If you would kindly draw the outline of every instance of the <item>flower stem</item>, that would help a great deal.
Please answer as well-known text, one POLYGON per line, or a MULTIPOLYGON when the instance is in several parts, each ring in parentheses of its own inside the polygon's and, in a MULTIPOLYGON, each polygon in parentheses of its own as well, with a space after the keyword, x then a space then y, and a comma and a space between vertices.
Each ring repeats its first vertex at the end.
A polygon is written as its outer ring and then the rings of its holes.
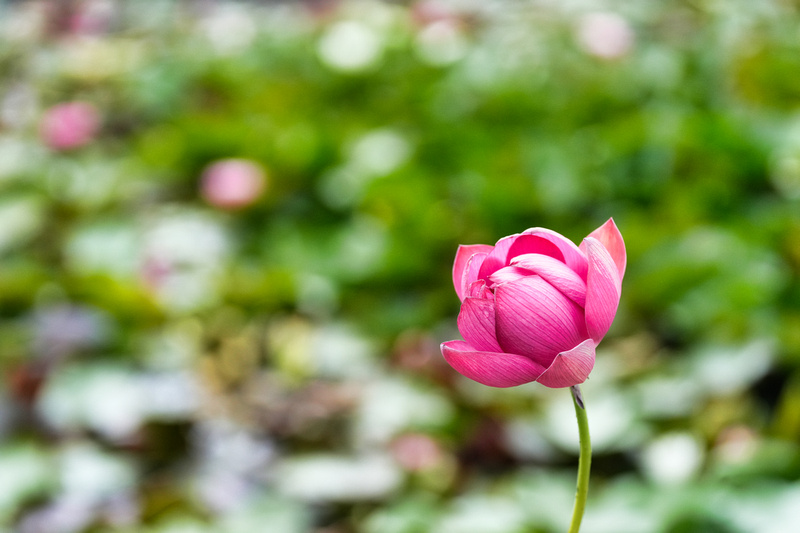
POLYGON ((570 388, 575 407, 579 433, 580 450, 576 493, 574 507, 570 527, 567 533, 578 533, 580 529, 586 503, 589 483, 591 460, 591 446, 587 416, 581 392, 579 387, 576 385, 570 388))

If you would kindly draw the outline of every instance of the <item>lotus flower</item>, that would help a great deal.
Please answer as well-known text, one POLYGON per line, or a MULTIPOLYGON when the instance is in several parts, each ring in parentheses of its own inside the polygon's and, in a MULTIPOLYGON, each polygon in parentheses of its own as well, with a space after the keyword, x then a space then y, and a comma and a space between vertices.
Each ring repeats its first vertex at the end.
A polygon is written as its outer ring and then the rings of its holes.
POLYGON ((558 233, 544 228, 534 228, 499 240, 496 245, 463 245, 458 248, 453 269, 453 280, 456 292, 462 303, 457 323, 464 340, 447 341, 441 345, 442 354, 448 363, 461 374, 482 384, 497 387, 510 387, 534 381, 553 388, 569 387, 585 382, 594 366, 596 347, 608 331, 616 314, 621 294, 621 283, 626 265, 626 253, 623 239, 612 218, 588 235, 579 247, 558 233))
POLYGON ((615 13, 598 12, 586 15, 581 19, 578 31, 579 45, 589 54, 601 59, 612 60, 623 57, 629 53, 634 45, 634 33, 626 19, 615 13))
POLYGON ((251 160, 231 158, 216 161, 205 168, 202 175, 201 188, 201 194, 209 203, 219 208, 233 210, 246 207, 257 201, 264 191, 266 183, 266 176, 260 165, 251 160))
POLYGON ((81 101, 75 101, 55 105, 47 110, 42 120, 40 134, 45 144, 54 150, 63 151, 81 147, 91 142, 94 138, 100 126, 100 115, 96 107, 90 103, 81 101))

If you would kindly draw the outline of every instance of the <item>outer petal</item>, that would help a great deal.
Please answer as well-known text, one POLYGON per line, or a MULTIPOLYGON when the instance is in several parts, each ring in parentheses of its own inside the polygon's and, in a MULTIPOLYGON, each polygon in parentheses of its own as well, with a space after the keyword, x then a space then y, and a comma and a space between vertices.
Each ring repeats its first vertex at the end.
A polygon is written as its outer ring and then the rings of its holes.
POLYGON ((582 278, 585 279, 588 267, 587 260, 585 253, 571 241, 560 234, 549 229, 536 227, 527 230, 523 233, 537 236, 548 240, 558 247, 564 257, 564 262, 582 278))
POLYGON ((474 348, 479 351, 503 352, 496 339, 495 328, 495 308, 493 300, 474 298, 467 297, 463 301, 457 322, 459 331, 466 341, 474 348))
POLYGON ((441 350, 445 359, 456 371, 469 378, 485 385, 497 387, 511 387, 534 381, 541 375, 545 368, 528 358, 523 356, 514 354, 476 351, 465 341, 449 341, 441 344, 441 350))
POLYGON ((546 255, 550 255, 560 260, 564 259, 559 247, 548 240, 534 235, 519 234, 503 238, 499 241, 481 266, 479 273, 479 279, 486 279, 497 270, 508 265, 510 259, 516 255, 532 253, 537 253, 546 255))
MULTIPOLYGON (((624 277, 626 266, 626 251, 624 241, 613 219, 611 218, 587 236, 592 237, 598 240, 608 251, 613 259, 618 271, 620 280, 624 277)), ((586 252, 584 245, 581 243, 581 249, 586 252)))
POLYGON ((460 245, 457 251, 453 268, 453 281, 456 292, 460 300, 464 299, 462 281, 464 271, 467 266, 468 262, 472 255, 480 252, 487 253, 492 250, 492 246, 479 244, 477 245, 460 245))
POLYGON ((572 348, 587 338, 583 309, 541 278, 535 275, 500 285, 495 290, 496 325, 497 339, 504 351, 524 355, 545 366, 549 366, 558 353, 572 348))
POLYGON ((551 365, 547 368, 537 380, 540 384, 553 388, 568 387, 582 383, 586 380, 594 366, 596 345, 592 339, 587 339, 570 350, 558 354, 551 365))
POLYGON ((596 239, 592 237, 587 237, 582 244, 586 250, 589 263, 587 282, 586 304, 585 308, 586 328, 589 335, 596 343, 600 342, 610 327, 615 317, 621 294, 621 282, 616 265, 607 249, 596 239))
POLYGON ((515 266, 541 277, 573 301, 582 307, 585 305, 586 295, 586 283, 578 274, 563 263, 551 257, 538 254, 526 254, 515 257, 511 261, 512 268, 515 266))

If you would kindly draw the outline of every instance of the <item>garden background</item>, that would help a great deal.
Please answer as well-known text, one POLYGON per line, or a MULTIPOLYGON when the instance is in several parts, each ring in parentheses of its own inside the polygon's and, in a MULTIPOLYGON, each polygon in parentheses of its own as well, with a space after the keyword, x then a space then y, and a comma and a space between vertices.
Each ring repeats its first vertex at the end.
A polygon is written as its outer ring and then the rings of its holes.
POLYGON ((584 391, 596 452, 584 533, 786 533, 796 526, 800 487, 800 6, 789 0, 556 1, 552 0, 234 2, 159 0, 39 1, 0 2, 0 532, 549 533, 567 530, 577 462, 577 433, 569 392, 532 385, 500 390, 467 381, 442 362, 438 343, 458 337, 450 269, 458 243, 488 243, 535 225, 551 228, 576 241, 613 216, 627 242, 628 266, 620 309, 584 391))

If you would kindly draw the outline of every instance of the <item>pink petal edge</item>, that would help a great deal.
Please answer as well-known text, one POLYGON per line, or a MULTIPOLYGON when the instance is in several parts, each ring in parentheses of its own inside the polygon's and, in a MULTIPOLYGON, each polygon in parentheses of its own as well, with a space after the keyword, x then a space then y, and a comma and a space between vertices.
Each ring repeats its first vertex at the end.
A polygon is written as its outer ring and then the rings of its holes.
POLYGON ((473 347, 479 351, 503 352, 496 339, 495 326, 495 308, 493 300, 468 297, 463 301, 457 321, 459 331, 464 339, 473 347))
POLYGON ((509 249, 507 256, 507 263, 513 258, 520 255, 529 254, 535 254, 550 257, 562 263, 565 261, 565 257, 559 246, 547 238, 540 235, 522 233, 513 243, 509 249))
POLYGON ((551 388, 559 388, 568 387, 582 383, 587 379, 594 366, 596 343, 591 339, 587 339, 570 350, 558 354, 551 365, 536 379, 538 383, 551 388))
POLYGON ((457 250, 452 272, 454 288, 460 300, 463 300, 464 294, 464 289, 462 283, 464 270, 465 270, 472 255, 480 252, 487 253, 492 250, 492 246, 479 244, 477 245, 460 245, 457 250))
POLYGON ((512 282, 531 275, 531 271, 513 266, 508 266, 500 269, 491 274, 488 279, 490 284, 489 286, 493 288, 503 283, 512 282))
POLYGON ((548 240, 557 246, 560 250, 564 257, 564 263, 577 273, 582 278, 585 280, 588 266, 586 257, 583 251, 571 241, 562 235, 552 230, 545 228, 535 227, 527 230, 523 233, 537 236, 548 240))
POLYGON ((504 388, 520 385, 538 380, 545 368, 526 357, 516 354, 476 351, 467 342, 455 340, 446 342, 441 344, 441 352, 446 361, 458 372, 468 378, 488 386, 504 388))
POLYGON ((541 277, 581 307, 585 307, 586 291, 586 283, 578 274, 562 262, 548 256, 537 254, 523 254, 511 260, 512 267, 518 267, 526 270, 541 277))
POLYGON ((488 254, 484 252, 479 252, 471 255, 462 274, 461 291, 460 299, 462 300, 469 295, 470 288, 474 285, 476 281, 480 281, 478 278, 478 273, 482 264, 488 256, 488 254))
POLYGON ((585 313, 586 321, 586 328, 589 335, 596 343, 600 342, 609 329, 615 317, 621 296, 621 283, 616 266, 607 249, 596 239, 588 236, 582 243, 586 250, 589 261, 589 268, 587 276, 587 287, 585 313))
POLYGON ((467 291, 464 295, 464 299, 469 298, 476 298, 494 300, 494 294, 487 286, 485 280, 477 280, 471 283, 467 291))
MULTIPOLYGON (((613 219, 609 218, 605 223, 593 231, 587 236, 597 239, 606 248, 613 259, 618 271, 620 280, 623 278, 626 268, 626 250, 623 238, 613 219)), ((582 243, 581 249, 584 248, 582 243)))
POLYGON ((499 239, 489 254, 482 263, 478 275, 478 279, 488 279, 490 275, 506 265, 508 252, 511 247, 521 234, 515 234, 499 239))
POLYGON ((478 278, 487 279, 496 271, 508 265, 510 260, 516 255, 529 254, 539 254, 552 257, 560 261, 565 261, 565 255, 560 246, 547 236, 524 233, 513 235, 500 239, 481 267, 478 278))

